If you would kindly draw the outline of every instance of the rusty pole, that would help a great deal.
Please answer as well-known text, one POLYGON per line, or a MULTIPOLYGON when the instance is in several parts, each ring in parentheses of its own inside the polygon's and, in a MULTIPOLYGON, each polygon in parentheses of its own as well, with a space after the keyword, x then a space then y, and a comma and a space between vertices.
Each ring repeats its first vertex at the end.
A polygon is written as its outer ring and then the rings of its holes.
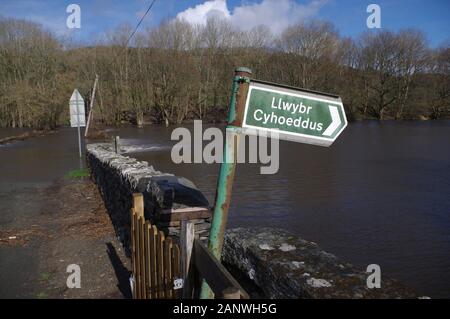
MULTIPOLYGON (((220 261, 221 255, 223 244, 224 234, 227 222, 229 209, 236 166, 237 152, 239 143, 240 131, 244 115, 244 109, 250 81, 250 77, 252 73, 250 69, 243 67, 238 67, 235 71, 235 75, 233 81, 231 98, 226 131, 226 140, 224 148, 224 160, 221 165, 217 185, 215 205, 209 237, 208 248, 213 255, 220 261)), ((213 298, 213 293, 204 280, 203 280, 200 298, 205 299, 213 298)))

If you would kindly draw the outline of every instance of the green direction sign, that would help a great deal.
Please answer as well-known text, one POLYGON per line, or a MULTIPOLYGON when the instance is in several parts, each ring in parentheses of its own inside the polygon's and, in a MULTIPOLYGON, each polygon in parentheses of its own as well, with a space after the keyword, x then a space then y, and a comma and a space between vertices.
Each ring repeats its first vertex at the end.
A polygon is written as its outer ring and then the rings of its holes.
POLYGON ((242 129, 243 133, 252 134, 267 135, 268 132, 277 132, 282 139, 323 146, 330 146, 344 129, 348 125, 341 99, 336 96, 285 87, 252 80, 250 84, 245 107, 242 129))

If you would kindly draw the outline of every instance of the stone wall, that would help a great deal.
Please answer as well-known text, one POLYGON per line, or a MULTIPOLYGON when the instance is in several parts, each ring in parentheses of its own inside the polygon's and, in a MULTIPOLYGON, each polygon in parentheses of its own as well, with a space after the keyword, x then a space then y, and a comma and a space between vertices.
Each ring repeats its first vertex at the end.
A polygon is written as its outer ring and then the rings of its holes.
POLYGON ((368 289, 366 281, 369 274, 363 269, 359 269, 335 256, 320 249, 317 244, 302 239, 284 230, 270 228, 257 227, 253 228, 237 228, 228 230, 225 237, 222 261, 231 268, 235 276, 243 278, 256 285, 265 297, 272 298, 392 298, 416 298, 417 296, 415 292, 394 280, 387 278, 381 270, 381 288, 368 289))
MULTIPOLYGON (((252 228, 237 228, 226 231, 222 261, 243 285, 254 297, 281 298, 413 298, 417 297, 415 292, 394 280, 387 278, 382 272, 381 289, 368 289, 366 283, 368 274, 363 269, 359 269, 320 249, 315 243, 304 240, 299 237, 279 229, 256 227, 252 228)), ((98 186, 117 233, 127 249, 129 245, 130 211, 132 204, 132 193, 141 192, 144 196, 145 217, 169 235, 175 235, 173 224, 165 224, 166 228, 158 223, 159 214, 164 210, 191 207, 209 207, 208 201, 192 182, 187 179, 158 171, 145 162, 115 153, 112 144, 99 143, 87 145, 87 161, 92 177, 98 186)), ((195 229, 202 233, 209 228, 209 218, 197 219, 195 229)), ((207 239, 204 234, 200 239, 207 239)))
MULTIPOLYGON (((189 207, 202 207, 209 208, 209 203, 205 197, 192 182, 187 179, 158 171, 146 162, 115 153, 113 145, 108 143, 87 144, 87 151, 86 158, 92 177, 97 184, 118 236, 124 244, 125 247, 129 247, 130 211, 132 204, 132 193, 139 192, 144 195, 145 218, 155 224, 168 235, 174 235, 178 229, 172 225, 158 225, 160 213, 168 210, 189 207)), ((204 230, 208 228, 209 218, 196 218, 196 228, 204 230)))

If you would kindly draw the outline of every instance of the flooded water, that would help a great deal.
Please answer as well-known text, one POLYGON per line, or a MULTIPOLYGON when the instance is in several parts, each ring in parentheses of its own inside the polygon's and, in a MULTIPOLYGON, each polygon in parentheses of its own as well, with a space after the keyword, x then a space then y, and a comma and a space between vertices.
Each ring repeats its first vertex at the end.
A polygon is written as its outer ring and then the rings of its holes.
MULTIPOLYGON (((416 289, 422 294, 437 297, 450 297, 450 122, 364 122, 351 124, 343 133, 336 143, 329 148, 325 148, 289 142, 280 142, 280 168, 276 175, 261 175, 257 164, 240 164, 237 169, 230 212, 229 226, 269 226, 285 228, 308 240, 316 242, 324 249, 342 258, 362 267, 375 263, 381 266, 382 274, 393 277, 416 289)), ((170 157, 171 146, 177 141, 170 142, 171 128, 154 127, 141 129, 122 129, 117 131, 125 145, 139 145, 139 151, 129 154, 154 165, 157 169, 186 177, 194 181, 213 204, 219 167, 217 164, 174 164, 170 157), (150 151, 144 151, 146 147, 152 147, 150 151)))
MULTIPOLYGON (((76 129, 60 129, 57 133, 39 137, 34 137, 21 141, 0 145, 0 232, 6 231, 18 232, 29 229, 30 222, 42 218, 42 213, 48 205, 45 201, 43 194, 44 189, 58 179, 67 174, 71 170, 78 169, 85 163, 80 160, 78 153, 78 142, 76 129)), ((33 289, 41 274, 38 273, 40 240, 30 240, 27 245, 10 246, 0 245, 0 298, 35 298, 33 289)), ((22 129, 0 129, 0 137, 15 136, 27 131, 22 129)))
POLYGON ((0 128, 0 139, 7 137, 20 135, 21 134, 32 131, 32 129, 26 128, 0 128))
MULTIPOLYGON (((327 148, 280 141, 280 168, 276 175, 260 175, 258 164, 238 164, 230 211, 229 226, 268 226, 284 228, 308 240, 316 242, 324 249, 360 267, 365 267, 369 264, 380 264, 383 276, 396 278, 425 296, 450 298, 450 121, 434 122, 364 122, 351 124, 332 147, 327 148)), ((0 147, 0 165, 2 169, 1 192, 19 183, 47 182, 79 166, 76 130, 64 129, 54 135, 35 138, 0 147)), ((171 146, 177 142, 169 140, 173 128, 153 126, 141 129, 133 128, 113 129, 111 133, 119 136, 131 156, 147 161, 157 169, 186 177, 195 182, 213 204, 219 164, 174 164, 170 156, 171 146)))
MULTIPOLYGON (((84 162, 84 156, 81 160, 78 154, 78 137, 76 128, 63 128, 56 133, 47 135, 40 137, 34 137, 21 141, 17 141, 6 144, 0 145, 0 165, 2 172, 0 182, 0 192, 4 186, 6 188, 27 185, 31 186, 45 183, 49 183, 60 177, 64 176, 68 171, 80 168, 84 162)), ((0 129, 0 136, 14 135, 18 135, 24 132, 22 129, 0 129)), ((82 146, 84 149, 84 140, 82 146)))

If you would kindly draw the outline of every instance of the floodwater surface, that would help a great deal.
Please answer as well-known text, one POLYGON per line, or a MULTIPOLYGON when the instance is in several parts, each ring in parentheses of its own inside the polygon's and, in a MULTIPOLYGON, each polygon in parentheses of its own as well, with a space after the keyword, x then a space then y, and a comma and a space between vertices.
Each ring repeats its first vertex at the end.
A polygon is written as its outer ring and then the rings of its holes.
MULTIPOLYGON (((429 122, 366 122, 352 123, 330 148, 280 141, 280 169, 275 175, 260 175, 260 164, 239 164, 237 168, 230 209, 229 226, 270 226, 284 228, 308 240, 316 242, 324 249, 363 268, 370 264, 379 264, 383 274, 399 280, 424 295, 450 298, 450 121, 429 122)), ((137 149, 130 155, 149 162, 159 170, 190 178, 205 194, 213 205, 219 168, 219 164, 174 164, 170 157, 171 147, 178 141, 169 141, 173 128, 149 127, 144 129, 124 128, 115 132, 131 152, 138 145, 137 149)), ((187 126, 193 136, 193 126, 187 126)))
MULTIPOLYGON (((369 264, 380 264, 383 276, 392 277, 415 289, 422 295, 450 298, 450 121, 422 122, 360 122, 350 124, 335 143, 329 148, 280 141, 280 169, 275 175, 260 175, 260 164, 239 164, 236 172, 228 227, 245 226, 267 226, 284 228, 308 240, 316 242, 325 250, 364 269, 369 264)), ((79 167, 77 136, 76 129, 64 129, 55 134, 17 142, 0 147, 0 165, 2 172, 0 191, 4 195, 18 185, 26 185, 47 182, 79 167)), ((174 164, 170 156, 171 148, 177 141, 170 140, 173 127, 149 126, 141 129, 129 127, 109 130, 111 134, 119 135, 128 155, 147 161, 157 169, 191 179, 205 194, 213 205, 219 168, 219 164, 174 164)), ((0 196, 0 209, 10 207, 10 196, 0 196)), ((3 215, 0 220, 5 223, 8 217, 3 215)))
MULTIPOLYGON (((37 219, 42 218, 42 213, 48 205, 45 201, 43 194, 44 189, 49 186, 56 180, 64 176, 70 171, 84 166, 84 160, 80 159, 78 152, 77 130, 66 128, 60 130, 56 133, 38 137, 32 137, 22 141, 17 141, 0 145, 0 235, 10 232, 30 231, 27 227, 34 222, 38 223, 37 219)), ((38 268, 40 241, 34 238, 26 245, 16 245, 11 247, 7 245, 0 245, 0 298, 36 298, 33 290, 39 278, 38 268)), ((24 129, 0 129, 0 137, 15 136, 30 130, 24 129)))

